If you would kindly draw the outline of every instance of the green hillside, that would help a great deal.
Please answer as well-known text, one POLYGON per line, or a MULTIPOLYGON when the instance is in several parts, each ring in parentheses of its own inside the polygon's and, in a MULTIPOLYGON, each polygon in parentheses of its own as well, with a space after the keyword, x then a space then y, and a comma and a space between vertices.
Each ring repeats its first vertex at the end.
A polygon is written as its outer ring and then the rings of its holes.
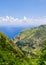
POLYGON ((33 28, 26 30, 25 30, 21 32, 20 33, 17 37, 15 37, 13 41, 15 42, 13 43, 16 43, 21 50, 27 55, 31 55, 35 56, 33 55, 38 56, 43 45, 43 41, 46 40, 46 25, 41 25, 41 26, 33 28))
POLYGON ((26 30, 22 31, 19 35, 12 40, 9 39, 4 33, 0 32, 0 65, 46 65, 46 25, 41 25, 41 26, 33 28, 26 30))
POLYGON ((33 28, 26 30, 24 30, 21 32, 20 33, 18 36, 13 39, 13 41, 16 45, 17 43, 17 46, 21 49, 23 53, 29 57, 31 62, 32 62, 32 65, 46 65, 46 25, 41 25, 41 26, 33 28))
POLYGON ((28 65, 32 62, 29 63, 29 61, 27 57, 25 56, 24 55, 21 50, 17 47, 17 45, 12 42, 6 35, 1 32, 0 33, 0 65, 28 65))

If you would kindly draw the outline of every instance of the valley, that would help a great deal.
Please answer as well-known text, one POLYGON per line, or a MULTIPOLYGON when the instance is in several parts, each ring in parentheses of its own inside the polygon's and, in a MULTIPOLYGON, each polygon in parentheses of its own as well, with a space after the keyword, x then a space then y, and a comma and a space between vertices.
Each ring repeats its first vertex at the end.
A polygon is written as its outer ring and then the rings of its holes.
POLYGON ((42 26, 35 27, 30 29, 24 30, 21 32, 15 37, 13 38, 15 39, 11 40, 2 32, 0 32, 0 65, 46 65, 46 25, 40 25, 42 26))

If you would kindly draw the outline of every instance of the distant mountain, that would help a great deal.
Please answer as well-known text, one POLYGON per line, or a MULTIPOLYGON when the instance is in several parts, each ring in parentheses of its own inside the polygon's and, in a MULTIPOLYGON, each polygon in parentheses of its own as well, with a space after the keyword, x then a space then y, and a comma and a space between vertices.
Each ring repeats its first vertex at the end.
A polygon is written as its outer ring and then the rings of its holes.
POLYGON ((18 48, 16 44, 12 43, 14 42, 10 40, 6 35, 1 32, 0 33, 0 65, 28 65, 32 63, 30 62, 29 64, 29 61, 27 57, 25 56, 24 55, 22 51, 18 48))
POLYGON ((22 30, 24 31, 20 32, 20 34, 13 39, 14 43, 18 44, 17 45, 24 53, 26 55, 38 56, 42 48, 42 47, 44 44, 43 43, 45 39, 46 41, 46 25, 40 25, 42 26, 32 28, 27 30, 22 30))

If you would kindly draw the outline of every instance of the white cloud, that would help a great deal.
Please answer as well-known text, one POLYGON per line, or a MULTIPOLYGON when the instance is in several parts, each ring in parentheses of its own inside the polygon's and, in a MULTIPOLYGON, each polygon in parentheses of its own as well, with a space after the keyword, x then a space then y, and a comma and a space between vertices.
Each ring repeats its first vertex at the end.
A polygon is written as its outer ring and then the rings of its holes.
POLYGON ((24 18, 23 19, 15 18, 10 16, 6 16, 4 17, 0 17, 0 26, 4 26, 11 27, 23 27, 30 26, 35 25, 33 26, 39 25, 46 24, 46 17, 38 18, 28 18, 24 16, 24 18))

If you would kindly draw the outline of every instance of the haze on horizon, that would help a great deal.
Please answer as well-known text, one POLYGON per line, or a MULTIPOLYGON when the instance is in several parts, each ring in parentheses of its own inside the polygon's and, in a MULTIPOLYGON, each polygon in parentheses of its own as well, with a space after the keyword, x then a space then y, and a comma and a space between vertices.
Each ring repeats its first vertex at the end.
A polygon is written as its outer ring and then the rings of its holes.
POLYGON ((10 31, 11 35, 14 33, 13 30, 17 33, 17 31, 23 30, 23 28, 29 28, 33 26, 36 26, 45 24, 46 26, 46 0, 0 0, 0 31, 2 31, 6 33, 9 34, 10 31), (13 29, 14 27, 15 29, 15 30, 13 29), (1 27, 6 27, 4 28, 1 27), (5 30, 5 28, 6 28, 6 29, 5 30), (21 30, 21 28, 22 28, 22 29, 21 30), (18 30, 16 30, 16 29, 17 29, 18 30), (7 33, 7 32, 8 32, 9 33, 7 33))
POLYGON ((46 0, 1 0, 0 3, 0 26, 11 26, 15 27, 13 26, 17 27, 21 26, 19 27, 23 26, 21 27, 26 26, 37 25, 46 24, 46 0))

